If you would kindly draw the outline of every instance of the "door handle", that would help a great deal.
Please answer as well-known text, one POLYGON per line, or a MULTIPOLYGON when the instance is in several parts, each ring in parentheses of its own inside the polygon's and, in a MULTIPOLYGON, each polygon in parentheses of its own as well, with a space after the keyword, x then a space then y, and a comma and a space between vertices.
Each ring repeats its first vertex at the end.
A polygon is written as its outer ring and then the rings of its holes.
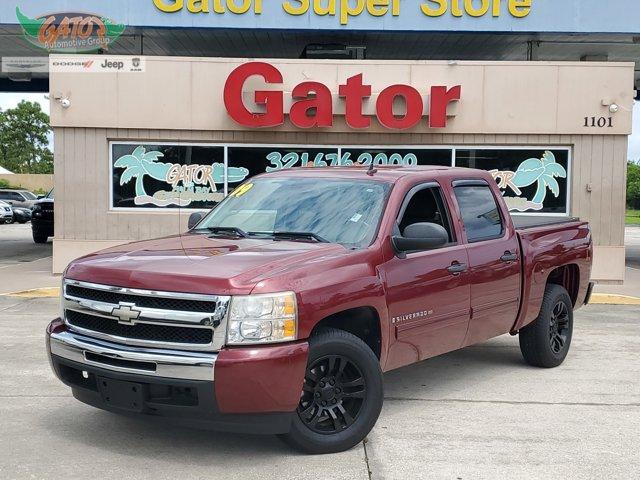
POLYGON ((462 264, 458 262, 454 262, 451 266, 446 269, 452 274, 457 276, 466 271, 467 271, 468 268, 466 264, 462 264))
POLYGON ((518 258, 517 253, 513 253, 509 251, 506 251, 502 257, 499 259, 503 262, 508 263, 517 261, 518 258))

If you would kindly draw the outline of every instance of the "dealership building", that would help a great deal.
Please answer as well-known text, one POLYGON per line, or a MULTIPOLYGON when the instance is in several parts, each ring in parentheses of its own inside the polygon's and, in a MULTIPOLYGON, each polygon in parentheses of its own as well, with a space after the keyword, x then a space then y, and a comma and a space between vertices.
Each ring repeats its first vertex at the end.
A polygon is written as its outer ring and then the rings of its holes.
POLYGON ((514 215, 579 218, 591 222, 595 245, 593 279, 606 283, 624 280, 625 173, 634 99, 640 74, 640 3, 627 1, 566 0, 307 0, 272 1, 250 0, 157 0, 81 1, 75 11, 70 1, 50 0, 0 7, 0 56, 45 58, 48 53, 38 42, 53 42, 47 70, 3 62, 0 85, 4 91, 50 91, 52 125, 54 129, 56 205, 53 271, 60 272, 74 257, 125 242, 184 232, 191 211, 210 208, 252 175, 294 167, 369 165, 448 165, 490 170, 514 215), (105 44, 98 55, 83 48, 80 23, 92 11, 96 38, 105 44), (76 41, 74 54, 61 42, 76 41), (71 28, 60 29, 70 18, 71 28))

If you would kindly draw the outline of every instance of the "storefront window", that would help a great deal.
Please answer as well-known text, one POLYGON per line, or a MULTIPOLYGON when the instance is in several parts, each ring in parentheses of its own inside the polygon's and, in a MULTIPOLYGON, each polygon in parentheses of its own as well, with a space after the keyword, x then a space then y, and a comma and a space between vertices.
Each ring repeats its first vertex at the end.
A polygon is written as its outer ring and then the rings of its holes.
MULTIPOLYGON (((224 147, 220 146, 140 143, 112 143, 111 148, 112 186, 112 208, 209 208, 224 199, 225 166, 224 161, 224 147)), ((243 169, 234 170, 238 182, 243 180, 249 173, 243 169)))
MULTIPOLYGON (((279 146, 275 147, 269 146, 228 146, 228 164, 230 168, 242 168, 248 170, 247 178, 263 173, 298 167, 314 167, 337 165, 339 160, 339 149, 335 147, 315 148, 311 147, 307 148, 295 146, 279 146)), ((235 185, 229 184, 229 190, 233 189, 235 185)))
POLYGON ((488 170, 499 185, 511 212, 528 213, 568 214, 569 149, 481 148, 459 148, 455 149, 419 146, 411 147, 322 146, 221 145, 113 142, 111 146, 112 192, 112 208, 181 208, 208 209, 214 206, 243 181, 258 174, 298 167, 348 166, 355 164, 370 165, 422 165, 451 166, 455 154, 455 166, 488 170))
POLYGON ((368 165, 372 162, 376 165, 404 165, 408 166, 425 165, 451 166, 452 158, 452 149, 427 149, 418 147, 412 148, 401 148, 387 147, 385 148, 342 148, 342 155, 343 161, 350 161, 368 165))
POLYGON ((456 165, 459 167, 476 168, 490 171, 503 193, 504 198, 511 212, 529 213, 568 214, 569 149, 510 149, 456 149, 456 165))

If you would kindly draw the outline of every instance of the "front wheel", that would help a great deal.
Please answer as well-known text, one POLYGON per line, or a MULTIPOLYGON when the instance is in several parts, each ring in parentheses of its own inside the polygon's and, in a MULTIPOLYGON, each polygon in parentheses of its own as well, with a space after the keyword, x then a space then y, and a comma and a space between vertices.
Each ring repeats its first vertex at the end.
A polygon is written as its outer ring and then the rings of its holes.
POLYGON ((383 388, 382 375, 378 359, 370 348, 359 338, 347 332, 335 329, 325 329, 310 339, 309 358, 304 380, 300 402, 289 433, 282 436, 285 441, 294 447, 305 452, 316 454, 333 453, 348 450, 363 440, 376 423, 382 407, 383 399, 383 388))
POLYGON ((566 290, 561 285, 549 284, 546 288, 539 316, 535 321, 521 330, 519 334, 519 340, 521 351, 526 362, 533 366, 545 368, 552 368, 561 365, 567 356, 571 344, 573 329, 573 304, 566 290))

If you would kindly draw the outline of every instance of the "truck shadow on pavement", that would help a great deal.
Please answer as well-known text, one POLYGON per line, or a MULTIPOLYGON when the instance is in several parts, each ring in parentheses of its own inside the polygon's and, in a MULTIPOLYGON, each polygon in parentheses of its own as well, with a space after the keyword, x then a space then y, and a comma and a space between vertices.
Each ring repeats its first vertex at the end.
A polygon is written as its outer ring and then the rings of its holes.
POLYGON ((218 463, 225 457, 237 457, 251 452, 252 459, 276 455, 296 454, 274 435, 248 435, 219 432, 203 429, 181 427, 153 418, 134 418, 94 409, 79 403, 69 409, 69 401, 78 402, 70 398, 43 419, 45 427, 50 434, 59 436, 64 444, 77 444, 110 452, 114 454, 153 459, 161 458, 165 461, 173 461, 192 464, 209 465, 214 461, 218 463))
MULTIPOLYGON (((213 461, 245 455, 250 450, 253 459, 278 455, 301 455, 272 435, 244 435, 181 427, 153 418, 134 418, 97 410, 84 405, 69 397, 62 400, 59 405, 42 418, 46 430, 66 444, 77 444, 106 450, 116 454, 133 456, 151 459, 161 457, 166 460, 208 465, 213 461)), ((531 368, 524 364, 518 348, 517 339, 502 337, 480 345, 450 353, 385 374, 385 398, 422 396, 426 393, 444 396, 471 382, 478 383, 498 374, 508 374, 531 368)))

